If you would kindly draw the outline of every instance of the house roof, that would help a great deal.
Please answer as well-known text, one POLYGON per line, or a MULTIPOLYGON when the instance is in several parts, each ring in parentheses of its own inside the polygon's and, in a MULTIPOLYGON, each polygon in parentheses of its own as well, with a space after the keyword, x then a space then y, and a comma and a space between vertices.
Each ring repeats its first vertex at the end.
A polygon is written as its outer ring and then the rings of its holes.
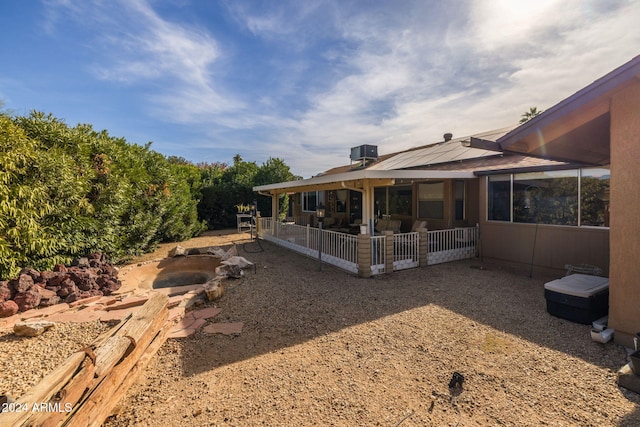
POLYGON ((610 161, 610 109, 610 100, 613 94, 624 89, 640 77, 640 55, 614 70, 505 135, 497 139, 498 144, 505 150, 551 159, 580 162, 595 165, 607 165, 610 161))
POLYGON ((254 191, 271 193, 293 191, 298 192, 346 188, 363 189, 366 181, 375 186, 391 185, 407 180, 438 179, 456 179, 473 178, 478 171, 485 173, 517 169, 527 169, 543 167, 567 167, 567 163, 516 154, 505 155, 498 150, 498 144, 490 140, 503 135, 513 127, 480 133, 470 137, 459 138, 380 156, 376 162, 358 165, 354 168, 349 165, 336 167, 309 179, 257 186, 254 191), (480 148, 474 147, 478 140, 481 140, 480 148))
POLYGON ((452 138, 451 140, 412 149, 390 156, 386 159, 376 162, 367 168, 371 170, 389 170, 408 169, 442 164, 479 158, 499 156, 501 153, 498 145, 496 143, 494 149, 487 149, 477 148, 470 146, 472 137, 476 138, 484 140, 494 141, 499 137, 505 135, 514 126, 465 137, 461 138, 452 138))

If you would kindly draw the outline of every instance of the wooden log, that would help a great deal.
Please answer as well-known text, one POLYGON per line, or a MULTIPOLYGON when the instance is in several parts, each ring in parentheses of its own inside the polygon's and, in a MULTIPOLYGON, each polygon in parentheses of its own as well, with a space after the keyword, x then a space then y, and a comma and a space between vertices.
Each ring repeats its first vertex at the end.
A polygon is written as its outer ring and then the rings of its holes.
POLYGON ((119 335, 118 335, 107 338, 95 351, 96 360, 95 377, 98 378, 102 377, 108 373, 110 369, 120 361, 135 344, 130 337, 119 335))
POLYGON ((28 421, 29 425, 44 427, 54 427, 59 425, 82 397, 89 388, 91 383, 94 379, 95 366, 93 362, 90 358, 86 358, 81 369, 49 402, 55 408, 57 404, 58 411, 51 411, 35 413, 28 421))
POLYGON ((135 345, 146 335, 149 336, 149 329, 153 328, 153 334, 148 339, 145 346, 149 343, 166 319, 159 319, 159 315, 163 312, 167 313, 168 297, 162 294, 154 293, 149 299, 118 332, 118 335, 126 336, 132 339, 135 345))
POLYGON ((16 426, 23 425, 32 413, 32 408, 40 403, 49 401, 59 390, 63 388, 76 373, 87 357, 86 351, 80 351, 73 354, 32 388, 24 395, 16 401, 14 407, 22 410, 11 412, 4 412, 0 413, 0 426, 16 426))
POLYGON ((132 368, 129 373, 120 384, 114 394, 114 396, 119 396, 118 400, 114 400, 110 407, 104 406, 101 409, 95 416, 99 419, 106 420, 107 417, 112 414, 113 409, 125 396, 130 387, 136 382, 147 366, 165 342, 169 334, 171 327, 170 322, 167 322, 160 330, 136 364, 132 368))
POLYGON ((64 425, 81 427, 90 426, 100 426, 111 412, 112 408, 122 398, 121 392, 126 392, 126 389, 120 387, 126 380, 132 369, 146 352, 153 349, 149 345, 163 328, 168 316, 167 304, 168 300, 167 296, 162 294, 154 294, 144 306, 118 331, 118 335, 124 335, 132 339, 135 344, 132 351, 111 369, 105 376, 64 421, 64 425))
POLYGON ((109 338, 117 334, 117 333, 122 327, 133 315, 129 314, 113 327, 107 331, 106 331, 101 334, 95 339, 91 345, 94 348, 96 348, 109 338))

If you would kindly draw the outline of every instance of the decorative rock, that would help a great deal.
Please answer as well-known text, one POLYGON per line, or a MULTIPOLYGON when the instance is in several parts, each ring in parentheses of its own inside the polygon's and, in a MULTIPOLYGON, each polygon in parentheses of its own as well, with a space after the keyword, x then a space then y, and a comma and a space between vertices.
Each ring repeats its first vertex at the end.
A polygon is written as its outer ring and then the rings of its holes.
POLYGON ((67 270, 66 266, 65 266, 61 264, 56 264, 54 267, 53 271, 56 272, 66 272, 67 270))
POLYGON ((30 289, 24 292, 19 292, 15 295, 14 300, 18 306, 20 311, 25 311, 37 307, 40 303, 41 299, 41 295, 37 289, 30 289))
POLYGON ((67 267, 61 264, 55 265, 53 271, 46 271, 40 272, 31 268, 23 268, 18 277, 7 281, 0 281, 0 302, 7 300, 14 300, 18 306, 20 311, 28 310, 39 305, 46 306, 59 303, 61 299, 69 302, 92 296, 110 295, 121 287, 121 282, 117 279, 118 269, 108 263, 108 257, 101 253, 95 253, 86 257, 76 258, 73 266, 67 267))
POLYGON ((222 297, 224 293, 224 289, 221 284, 219 279, 213 279, 206 283, 204 287, 206 296, 209 301, 213 301, 218 299, 222 297))
POLYGON ((186 256, 187 254, 187 250, 184 248, 178 245, 169 251, 169 257, 186 256))
POLYGON ((60 284, 60 288, 57 293, 59 297, 65 298, 69 295, 73 293, 76 293, 78 290, 75 284, 71 279, 67 278, 60 284))
POLYGON ((9 285, 9 281, 0 281, 0 302, 11 299, 13 297, 14 293, 9 285))
POLYGON ((82 267, 86 268, 90 267, 89 260, 87 257, 80 257, 74 259, 71 264, 73 266, 82 267))
POLYGON ((8 301, 0 302, 0 318, 9 317, 15 314, 19 311, 19 308, 15 301, 11 300, 6 300, 8 301))
POLYGON ((25 274, 30 276, 34 282, 38 282, 41 281, 41 273, 37 270, 30 268, 26 267, 28 268, 24 268, 20 271, 19 275, 25 274))
POLYGON ((36 322, 19 322, 14 325, 14 334, 19 336, 34 337, 40 335, 47 330, 53 327, 55 324, 54 322, 44 321, 40 321, 36 322))
POLYGON ((35 286, 31 289, 34 290, 40 294, 41 298, 39 306, 46 307, 57 304, 61 301, 61 299, 56 292, 39 286, 35 286))
POLYGON ((27 274, 20 274, 17 279, 13 279, 9 281, 9 285, 13 288, 16 293, 24 292, 31 288, 34 284, 33 278, 27 274))
POLYGON ((238 279, 242 277, 243 273, 241 269, 238 265, 221 265, 216 268, 216 274, 220 276, 238 279))

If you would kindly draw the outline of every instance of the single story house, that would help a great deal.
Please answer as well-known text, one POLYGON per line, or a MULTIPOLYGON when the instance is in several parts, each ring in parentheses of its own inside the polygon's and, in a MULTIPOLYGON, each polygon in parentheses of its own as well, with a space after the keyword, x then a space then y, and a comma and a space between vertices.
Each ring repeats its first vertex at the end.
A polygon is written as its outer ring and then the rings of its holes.
MULTIPOLYGON (((589 216, 577 225, 597 231, 609 228, 608 239, 580 240, 578 244, 590 245, 590 251, 608 243, 610 249, 608 266, 609 286, 609 326, 615 330, 615 342, 633 348, 632 338, 640 329, 640 264, 637 257, 640 253, 640 191, 638 187, 640 180, 639 155, 640 141, 640 55, 636 57, 577 92, 528 122, 496 140, 502 150, 544 158, 598 165, 602 168, 579 178, 582 187, 595 185, 593 192, 597 194, 606 209, 604 213, 598 213, 598 218, 589 216)), ((592 199, 583 196, 578 202, 580 208, 591 206, 592 199)), ((484 223, 489 227, 500 226, 488 218, 484 223)), ((490 203, 491 194, 483 195, 482 202, 490 203)), ((502 240, 517 238, 517 234, 509 233, 502 240)), ((486 178, 491 183, 491 176, 486 178)))
MULTIPOLYGON (((635 281, 640 269, 634 257, 638 253, 640 220, 632 209, 640 205, 640 192, 634 190, 640 173, 635 150, 640 135, 640 56, 632 60, 522 125, 460 138, 445 133, 444 141, 378 157, 375 146, 352 147, 349 164, 332 169, 309 179, 257 186, 254 190, 273 199, 269 228, 280 221, 277 198, 286 193, 293 196, 287 219, 301 227, 317 225, 316 208, 321 202, 325 207, 327 228, 347 234, 356 230, 358 225, 366 225, 365 236, 375 239, 380 231, 403 233, 417 232, 415 225, 426 226, 428 232, 477 228, 474 235, 475 253, 485 259, 507 263, 529 271, 562 274, 565 264, 591 264, 600 267, 610 278, 610 308, 609 325, 615 329, 617 342, 631 347, 631 339, 640 329, 640 285, 635 281), (387 230, 391 220, 395 222, 392 230, 387 230)), ((426 251, 432 250, 434 239, 423 233, 421 239, 426 251)), ((397 241, 387 244, 387 254, 407 245, 397 241)), ((316 242, 320 257, 325 244, 316 242)), ((375 246, 367 256, 375 258, 375 246)))

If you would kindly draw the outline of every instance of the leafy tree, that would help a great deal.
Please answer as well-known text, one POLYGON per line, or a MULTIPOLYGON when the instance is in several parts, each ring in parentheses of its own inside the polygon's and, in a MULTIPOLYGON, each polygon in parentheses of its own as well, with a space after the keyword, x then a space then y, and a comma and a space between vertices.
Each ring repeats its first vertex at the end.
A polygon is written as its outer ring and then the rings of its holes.
MULTIPOLYGON (((289 167, 285 164, 283 160, 278 158, 269 158, 259 169, 255 176, 254 185, 263 185, 300 179, 300 177, 294 176, 289 167)), ((258 210, 264 215, 271 215, 272 205, 272 198, 261 197, 257 198, 258 206, 258 210)), ((280 219, 284 219, 288 209, 289 197, 286 193, 279 196, 279 207, 280 219)))

